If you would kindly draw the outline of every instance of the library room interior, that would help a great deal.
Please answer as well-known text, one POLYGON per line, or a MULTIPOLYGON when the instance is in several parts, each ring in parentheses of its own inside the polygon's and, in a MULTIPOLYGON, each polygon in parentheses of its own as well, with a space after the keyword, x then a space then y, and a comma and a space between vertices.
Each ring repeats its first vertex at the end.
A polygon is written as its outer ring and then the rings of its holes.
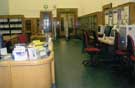
POLYGON ((135 88, 135 0, 71 0, 0 0, 0 88, 135 88))

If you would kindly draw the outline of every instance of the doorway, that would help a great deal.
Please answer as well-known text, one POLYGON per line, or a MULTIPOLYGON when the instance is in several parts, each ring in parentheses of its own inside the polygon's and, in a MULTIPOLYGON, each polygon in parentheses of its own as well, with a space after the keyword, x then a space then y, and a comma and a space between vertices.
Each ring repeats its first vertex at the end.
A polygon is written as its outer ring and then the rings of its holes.
POLYGON ((77 32, 76 27, 77 29, 76 25, 77 23, 78 9, 76 8, 61 8, 63 9, 59 8, 57 10, 57 16, 60 24, 59 27, 60 34, 59 35, 60 37, 64 37, 69 38, 75 36, 77 32))

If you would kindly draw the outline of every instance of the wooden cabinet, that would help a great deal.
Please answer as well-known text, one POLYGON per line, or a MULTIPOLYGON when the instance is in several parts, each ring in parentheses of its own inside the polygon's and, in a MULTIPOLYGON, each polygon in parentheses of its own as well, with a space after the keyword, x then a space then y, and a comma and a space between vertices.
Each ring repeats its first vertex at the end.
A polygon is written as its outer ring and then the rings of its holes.
POLYGON ((10 82, 11 79, 10 74, 10 67, 9 62, 5 61, 7 62, 3 61, 4 62, 0 63, 0 88, 10 88, 11 84, 11 80, 10 82))
POLYGON ((33 35, 39 34, 40 33, 39 22, 39 18, 25 18, 25 32, 27 33, 31 33, 33 35))
POLYGON ((34 36, 37 35, 41 34, 41 31, 39 27, 39 18, 25 18, 25 33, 26 33, 28 37, 28 41, 31 41, 31 38, 34 34, 34 36))
POLYGON ((13 60, 7 61, 0 61, 0 88, 51 88, 53 83, 55 83, 54 74, 54 52, 51 52, 50 56, 49 57, 36 60, 30 61, 11 61, 13 60))
POLYGON ((0 32, 4 35, 12 35, 20 33, 23 33, 25 31, 24 28, 24 16, 22 15, 2 15, 4 16, 0 16, 0 32))
POLYGON ((97 30, 98 26, 98 25, 102 25, 103 23, 103 18, 102 20, 103 15, 102 12, 96 12, 94 13, 93 13, 79 17, 79 29, 81 30, 85 30, 89 31, 93 30, 97 30))
POLYGON ((3 40, 6 41, 11 41, 12 44, 10 45, 13 45, 18 42, 18 40, 17 37, 18 39, 17 35, 23 33, 25 33, 24 22, 24 16, 22 15, 4 15, 2 16, 1 14, 0 19, 0 32, 3 36, 3 40))
POLYGON ((51 65, 48 63, 44 64, 32 66, 31 64, 31 66, 29 65, 24 65, 26 66, 22 65, 18 66, 19 65, 14 65, 10 68, 12 68, 12 75, 11 73, 12 77, 11 75, 12 79, 12 88, 51 88, 52 81, 51 78, 51 65))

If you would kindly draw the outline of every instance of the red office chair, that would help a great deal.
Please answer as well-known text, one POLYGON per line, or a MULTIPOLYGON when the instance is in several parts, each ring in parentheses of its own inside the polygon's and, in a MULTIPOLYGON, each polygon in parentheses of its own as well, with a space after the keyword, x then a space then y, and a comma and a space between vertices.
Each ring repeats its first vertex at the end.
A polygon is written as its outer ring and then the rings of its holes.
MULTIPOLYGON (((89 46, 88 41, 89 43, 88 38, 89 38, 86 31, 85 33, 84 31, 83 37, 84 35, 84 44, 85 46, 84 51, 89 54, 90 54, 91 57, 90 60, 84 60, 82 63, 85 65, 94 64, 92 65, 96 64, 96 61, 94 57, 96 55, 101 51, 98 47, 90 47, 89 46)), ((96 38, 96 32, 93 32, 94 38, 96 42, 97 40, 96 41, 97 36, 96 38)), ((95 45, 96 46, 96 43, 94 41, 95 45)))
POLYGON ((85 31, 85 32, 83 30, 83 40, 82 43, 83 41, 83 46, 82 50, 83 54, 85 52, 85 48, 89 47, 93 45, 94 44, 90 42, 89 33, 85 31), (87 42, 86 40, 87 37, 87 42), (85 33, 85 36, 84 34, 85 33))
POLYGON ((121 59, 120 58, 125 56, 127 56, 127 51, 125 50, 120 49, 120 45, 119 47, 120 41, 120 35, 116 30, 115 39, 114 47, 115 49, 115 56, 118 57, 119 59, 116 60, 121 61, 121 59))
POLYGON ((133 40, 131 36, 129 34, 128 36, 127 39, 128 37, 128 41, 127 50, 128 48, 129 61, 130 63, 129 64, 131 68, 131 72, 132 74, 130 75, 135 76, 135 45, 133 40))
POLYGON ((24 34, 22 34, 18 36, 19 43, 27 43, 27 36, 24 34))

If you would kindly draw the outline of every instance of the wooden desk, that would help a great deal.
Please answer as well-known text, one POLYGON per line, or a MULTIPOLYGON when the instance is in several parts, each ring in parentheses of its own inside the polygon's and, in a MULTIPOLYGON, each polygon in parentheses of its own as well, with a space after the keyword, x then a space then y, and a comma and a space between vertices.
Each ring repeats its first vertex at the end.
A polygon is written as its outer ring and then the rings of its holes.
MULTIPOLYGON (((51 67, 52 67, 52 84, 55 84, 55 61, 54 58, 52 59, 51 67)), ((53 46, 53 42, 50 43, 49 46, 48 46, 49 50, 51 50, 51 52, 54 52, 54 46, 53 46)), ((54 57, 54 56, 53 56, 54 57)))
POLYGON ((40 40, 43 41, 41 40, 45 41, 45 35, 32 35, 31 37, 31 41, 34 40, 40 40))
MULTIPOLYGON (((98 40, 102 43, 110 45, 112 45, 113 47, 114 43, 114 37, 105 37, 103 38, 99 37, 98 40)), ((89 39, 94 39, 94 37, 92 36, 88 36, 91 38, 89 39)))
POLYGON ((90 39, 94 39, 94 37, 93 36, 89 36, 90 39))
POLYGON ((3 36, 3 40, 6 41, 11 41, 12 43, 13 44, 18 43, 18 35, 14 35, 10 36, 11 35, 5 35, 7 36, 3 36))
POLYGON ((114 37, 106 37, 102 38, 98 38, 98 40, 102 43, 107 44, 113 46, 114 44, 114 37))
POLYGON ((52 62, 54 58, 54 53, 52 52, 50 56, 47 58, 41 59, 30 61, 15 61, 11 60, 5 61, 0 61, 0 88, 51 88, 52 84, 52 62))

